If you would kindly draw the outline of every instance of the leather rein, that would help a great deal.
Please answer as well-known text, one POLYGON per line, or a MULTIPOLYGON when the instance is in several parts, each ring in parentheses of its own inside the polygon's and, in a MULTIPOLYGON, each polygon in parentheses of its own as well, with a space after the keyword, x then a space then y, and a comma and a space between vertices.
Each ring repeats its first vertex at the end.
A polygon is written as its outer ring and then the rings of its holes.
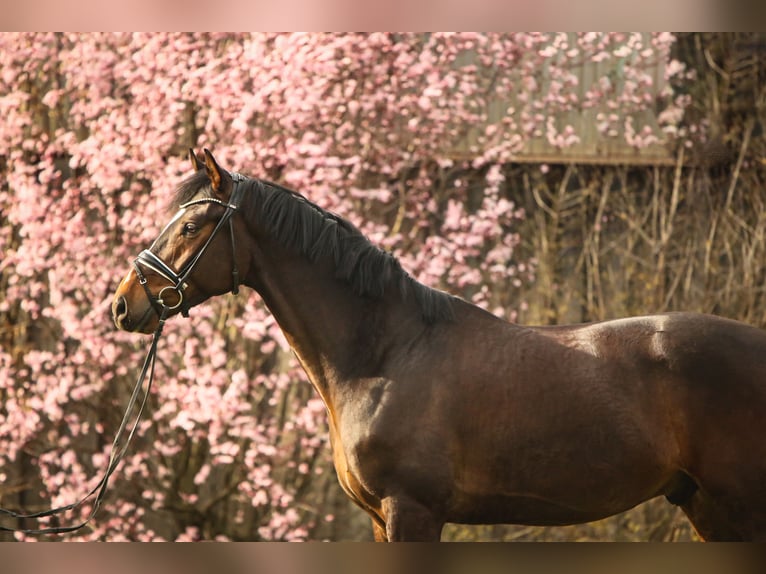
POLYGON ((166 320, 171 311, 180 308, 182 315, 188 317, 189 306, 182 295, 188 286, 187 279, 221 228, 228 222, 232 248, 232 270, 233 286, 231 291, 236 295, 239 287, 239 274, 236 261, 236 250, 232 216, 238 210, 242 192, 240 184, 247 179, 238 173, 231 173, 233 188, 228 203, 212 197, 202 198, 183 203, 180 209, 205 203, 216 203, 227 209, 202 247, 177 273, 158 256, 148 249, 141 251, 134 262, 134 268, 141 284, 159 319, 158 326, 154 333, 151 345, 111 447, 109 460, 103 478, 83 497, 74 503, 35 513, 26 514, 0 508, 0 515, 19 520, 45 518, 76 510, 95 494, 90 514, 81 522, 70 526, 56 526, 40 528, 19 528, 0 526, 0 531, 17 532, 28 534, 58 534, 76 531, 87 525, 95 516, 106 493, 108 481, 125 455, 137 428, 151 389, 154 375, 158 343, 166 320), (142 266, 169 281, 172 285, 164 286, 155 297, 149 290, 142 266), (178 300, 174 305, 167 305, 162 295, 169 290, 176 293, 178 300), (123 442, 122 437, 129 427, 129 431, 123 442), (137 412, 132 416, 137 404, 137 412))

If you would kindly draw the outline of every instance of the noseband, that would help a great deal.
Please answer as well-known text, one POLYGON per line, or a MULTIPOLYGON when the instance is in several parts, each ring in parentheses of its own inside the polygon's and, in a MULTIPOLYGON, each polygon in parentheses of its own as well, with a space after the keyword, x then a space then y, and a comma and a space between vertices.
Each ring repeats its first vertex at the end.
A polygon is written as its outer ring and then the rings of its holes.
POLYGON ((220 229, 228 222, 232 249, 232 293, 237 294, 239 286, 239 274, 236 258, 235 238, 232 217, 234 213, 238 210, 241 199, 241 183, 247 179, 239 173, 232 173, 233 187, 228 203, 212 197, 202 198, 190 201, 181 205, 180 210, 191 206, 207 203, 214 203, 226 208, 224 213, 206 241, 196 254, 185 264, 181 270, 177 273, 160 257, 148 249, 141 251, 133 263, 137 277, 155 311, 159 316, 164 317, 169 312, 179 308, 184 317, 188 317, 189 304, 184 298, 184 292, 188 286, 187 279, 205 252, 220 229), (142 267, 148 269, 166 279, 171 284, 162 288, 156 296, 152 294, 148 286, 142 267), (166 292, 174 293, 178 300, 175 304, 169 305, 165 302, 166 292))

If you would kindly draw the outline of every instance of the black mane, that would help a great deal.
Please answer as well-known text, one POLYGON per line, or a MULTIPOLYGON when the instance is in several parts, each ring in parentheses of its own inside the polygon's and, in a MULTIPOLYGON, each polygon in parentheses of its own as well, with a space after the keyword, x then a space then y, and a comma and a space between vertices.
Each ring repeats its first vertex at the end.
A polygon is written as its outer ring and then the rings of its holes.
MULTIPOLYGON (((411 294, 418 303, 423 319, 429 323, 453 319, 452 298, 449 294, 423 285, 409 275, 393 255, 375 246, 350 222, 321 208, 298 193, 271 182, 250 178, 239 184, 244 186, 241 207, 245 219, 268 231, 277 242, 288 248, 296 251, 313 261, 321 257, 331 257, 335 264, 337 278, 350 284, 358 295, 379 298, 383 296, 387 287, 395 284, 403 297, 411 294)), ((209 179, 204 171, 199 171, 182 182, 176 192, 173 202, 175 208, 204 192, 209 193, 209 179)))

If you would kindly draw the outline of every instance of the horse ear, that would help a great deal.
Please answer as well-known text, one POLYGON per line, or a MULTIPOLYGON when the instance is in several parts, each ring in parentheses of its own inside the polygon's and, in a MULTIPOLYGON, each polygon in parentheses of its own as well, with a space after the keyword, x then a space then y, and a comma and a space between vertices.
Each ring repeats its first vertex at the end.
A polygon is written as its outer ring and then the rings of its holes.
POLYGON ((214 192, 221 194, 223 193, 223 185, 224 179, 227 175, 225 171, 219 167, 211 152, 205 147, 204 152, 205 158, 204 167, 211 182, 211 186, 214 192))
POLYGON ((189 158, 192 164, 192 168, 196 171, 199 171, 205 169, 205 163, 200 160, 196 155, 193 148, 189 148, 189 158))

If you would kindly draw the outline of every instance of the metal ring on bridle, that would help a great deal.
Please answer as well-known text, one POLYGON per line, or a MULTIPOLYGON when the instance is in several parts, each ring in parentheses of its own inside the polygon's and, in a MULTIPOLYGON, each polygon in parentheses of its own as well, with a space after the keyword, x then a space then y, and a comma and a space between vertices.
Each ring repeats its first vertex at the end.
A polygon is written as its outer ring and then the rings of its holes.
POLYGON ((174 286, 170 285, 162 288, 159 292, 157 296, 157 303, 162 306, 167 308, 169 310, 174 310, 178 308, 182 304, 183 300, 183 291, 174 286), (163 293, 167 290, 171 290, 175 292, 178 297, 178 301, 176 304, 171 306, 166 304, 163 297, 163 293))

